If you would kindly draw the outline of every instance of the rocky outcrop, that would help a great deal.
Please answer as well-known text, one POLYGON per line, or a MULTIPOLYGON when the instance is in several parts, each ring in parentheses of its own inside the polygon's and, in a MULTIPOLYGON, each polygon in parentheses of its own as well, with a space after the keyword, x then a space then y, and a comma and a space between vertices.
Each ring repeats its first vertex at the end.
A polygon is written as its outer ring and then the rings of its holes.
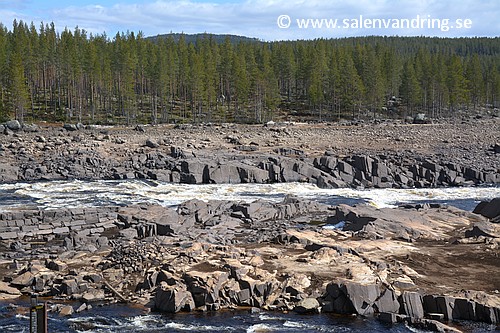
MULTIPOLYGON (((0 136, 4 156, 0 181, 22 181, 68 179, 148 179, 164 182, 196 184, 248 183, 305 182, 324 188, 355 187, 396 188, 450 186, 460 186, 500 183, 500 175, 496 163, 480 166, 467 159, 449 160, 438 154, 419 155, 408 151, 398 152, 385 151, 376 153, 349 152, 348 154, 327 150, 322 156, 318 156, 323 149, 312 152, 305 149, 272 144, 274 148, 263 149, 266 144, 243 139, 241 135, 224 135, 216 133, 189 143, 183 135, 205 133, 203 128, 190 127, 169 129, 162 133, 134 131, 130 129, 102 129, 76 124, 65 124, 60 128, 34 128, 35 134, 28 125, 17 127, 15 121, 3 127, 13 133, 10 128, 16 128, 16 136, 0 136), (176 141, 164 138, 177 133, 176 141)), ((292 135, 288 128, 280 129, 273 128, 272 136, 279 138, 292 135)), ((294 135, 298 137, 304 134, 300 129, 294 135)), ((253 128, 255 132, 263 131, 263 128, 253 128)))
POLYGON ((475 208, 473 212, 477 214, 479 214, 491 220, 491 222, 496 223, 500 223, 500 198, 495 198, 490 201, 484 201, 479 203, 475 208))
MULTIPOLYGON (((489 288, 498 282, 495 252, 499 246, 497 225, 476 214, 440 205, 408 205, 399 208, 381 209, 368 205, 331 207, 288 195, 282 202, 274 203, 259 200, 248 203, 242 202, 189 200, 176 207, 164 207, 156 205, 15 211, 1 213, 0 267, 7 272, 0 287, 0 298, 11 298, 35 292, 42 296, 54 296, 87 304, 106 302, 128 302, 139 303, 157 311, 169 312, 192 311, 214 311, 227 308, 246 307, 302 313, 328 312, 366 316, 378 316, 385 322, 406 321, 412 325, 443 329, 438 321, 465 320, 499 323, 500 299, 489 288), (472 286, 486 292, 472 292, 472 286), (484 270, 493 272, 485 276, 484 270)), ((79 306, 62 311, 69 315, 79 306)))

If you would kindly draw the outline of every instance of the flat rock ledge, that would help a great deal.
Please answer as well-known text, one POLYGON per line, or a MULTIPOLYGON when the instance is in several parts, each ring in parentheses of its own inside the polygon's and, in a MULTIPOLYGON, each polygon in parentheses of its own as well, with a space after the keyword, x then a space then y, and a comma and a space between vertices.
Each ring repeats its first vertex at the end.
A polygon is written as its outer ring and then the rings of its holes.
POLYGON ((500 228, 498 221, 497 199, 482 203, 471 213, 449 206, 412 205, 391 209, 377 209, 369 205, 347 206, 329 206, 290 196, 278 204, 259 200, 252 203, 190 200, 175 208, 147 205, 69 209, 13 211, 0 213, 0 270, 4 279, 0 282, 0 299, 12 299, 35 292, 40 296, 74 301, 73 305, 54 305, 51 310, 66 315, 82 311, 100 303, 125 302, 141 304, 147 309, 164 312, 205 311, 249 307, 272 311, 295 311, 299 313, 327 312, 377 317, 386 323, 406 322, 417 327, 439 331, 457 331, 446 324, 458 320, 478 321, 496 325, 500 322, 500 274, 498 263, 500 228))

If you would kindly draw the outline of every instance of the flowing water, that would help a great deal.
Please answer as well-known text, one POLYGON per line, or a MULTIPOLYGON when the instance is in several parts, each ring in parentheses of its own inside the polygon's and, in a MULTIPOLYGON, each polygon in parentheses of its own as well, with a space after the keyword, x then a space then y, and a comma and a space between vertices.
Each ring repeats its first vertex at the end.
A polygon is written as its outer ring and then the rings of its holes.
MULTIPOLYGON (((124 205, 147 202, 168 206, 173 206, 190 199, 215 200, 253 201, 259 199, 276 202, 280 201, 287 195, 293 195, 333 205, 342 203, 353 204, 364 202, 377 207, 393 207, 407 203, 439 203, 452 205, 471 211, 479 201, 500 197, 500 187, 474 187, 427 189, 373 189, 365 190, 343 189, 319 189, 315 185, 299 183, 260 184, 191 185, 184 185, 143 181, 58 181, 8 184, 0 184, 0 211, 30 208, 50 208, 124 205)), ((404 325, 387 326, 372 319, 345 317, 324 314, 308 316, 278 313, 254 313, 247 311, 227 311, 205 314, 196 313, 171 315, 153 314, 144 314, 142 310, 127 306, 114 305, 103 307, 95 307, 91 310, 66 318, 53 314, 49 314, 49 332, 244 332, 406 332, 420 332, 404 325)), ((8 302, 0 302, 0 332, 29 332, 29 319, 26 315, 27 311, 10 307, 8 302)), ((494 331, 495 327, 484 324, 462 323, 461 329, 467 332, 477 332, 494 331)), ((15 300, 16 305, 27 306, 26 300, 15 300)))
POLYGON ((163 183, 148 181, 97 181, 91 182, 74 180, 72 181, 62 181, 4 184, 0 184, 0 210, 32 207, 45 208, 75 207, 117 205, 126 205, 145 202, 169 206, 176 205, 189 199, 214 200, 253 201, 259 199, 277 202, 282 200, 287 195, 293 195, 332 205, 343 203, 352 204, 363 202, 367 202, 377 207, 394 207, 403 203, 421 203, 426 202, 450 204, 466 210, 472 210, 479 201, 491 199, 500 196, 500 187, 467 187, 424 189, 375 189, 359 190, 347 188, 337 189, 321 189, 312 184, 304 183, 242 184, 194 185, 163 183))
MULTIPOLYGON (((49 313, 48 332, 119 332, 123 333, 136 332, 150 333, 157 332, 193 332, 216 333, 220 332, 241 333, 306 333, 329 332, 364 333, 375 332, 383 333, 425 332, 399 324, 390 326, 368 318, 345 317, 328 314, 310 315, 303 315, 265 312, 255 313, 248 311, 222 311, 213 313, 145 314, 139 309, 121 305, 111 305, 113 306, 97 307, 83 313, 76 314, 68 318, 49 313)), ((27 315, 18 310, 18 315, 7 310, 6 303, 0 302, 0 326, 1 332, 29 332, 29 319, 27 315)), ((490 325, 478 323, 463 322, 455 324, 465 332, 477 333, 490 331, 494 331, 495 327, 490 325)))

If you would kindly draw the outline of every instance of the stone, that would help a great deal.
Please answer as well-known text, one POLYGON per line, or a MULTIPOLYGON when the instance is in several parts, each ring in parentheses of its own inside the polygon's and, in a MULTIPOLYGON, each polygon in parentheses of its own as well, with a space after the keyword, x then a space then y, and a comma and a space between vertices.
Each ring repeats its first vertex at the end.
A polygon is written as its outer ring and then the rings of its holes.
POLYGON ((11 281, 11 285, 19 286, 21 287, 25 287, 32 286, 34 281, 34 276, 31 272, 27 271, 18 276, 11 281))
POLYGON ((500 198, 495 198, 490 201, 483 201, 478 204, 473 211, 473 213, 481 215, 490 219, 494 219, 499 216, 500 216, 500 198))
POLYGON ((64 123, 63 128, 66 130, 71 132, 76 131, 78 130, 77 126, 74 124, 65 124, 64 123))
POLYGON ((318 313, 320 309, 320 304, 316 298, 310 298, 310 297, 302 300, 296 304, 293 310, 299 314, 318 313))
POLYGON ((415 292, 404 291, 401 297, 401 306, 405 314, 412 318, 419 319, 424 318, 424 311, 422 301, 422 297, 419 293, 415 292))
POLYGON ((428 124, 430 122, 426 115, 427 114, 422 113, 418 113, 413 119, 413 123, 416 124, 428 124))
POLYGON ((346 294, 353 306, 357 314, 365 316, 368 315, 372 315, 374 312, 373 305, 379 296, 380 292, 378 286, 374 284, 370 284, 366 285, 355 283, 346 283, 346 294))
POLYGON ((101 301, 105 299, 105 293, 103 289, 90 289, 82 295, 82 298, 84 302, 92 302, 101 301))
POLYGON ((56 271, 63 271, 67 270, 68 267, 67 264, 59 260, 50 260, 46 262, 46 267, 49 269, 56 271))
POLYGON ((21 296, 22 294, 19 290, 8 285, 6 282, 0 281, 0 294, 7 294, 15 296, 21 296))
POLYGON ((145 145, 150 148, 158 148, 160 145, 156 142, 150 139, 147 139, 145 145))
POLYGON ((14 131, 18 131, 22 129, 22 127, 19 121, 17 120, 10 120, 5 123, 5 127, 10 130, 14 131))
POLYGON ((79 313, 84 311, 88 309, 87 305, 88 304, 84 303, 82 304, 76 309, 76 313, 79 313))
POLYGON ((473 321, 476 320, 475 309, 475 302, 464 298, 455 298, 454 300, 454 304, 452 312, 452 315, 453 319, 462 320, 469 320, 473 321))
POLYGON ((170 313, 176 313, 182 311, 191 311, 195 309, 195 303, 191 293, 186 290, 185 286, 170 286, 165 282, 161 282, 160 286, 156 287, 155 294, 153 300, 153 309, 159 311, 170 313))
POLYGON ((65 305, 67 306, 62 306, 59 311, 59 315, 64 316, 69 316, 73 314, 74 312, 74 310, 72 306, 70 305, 65 305))
POLYGON ((69 296, 75 294, 79 293, 80 291, 79 285, 78 285, 77 281, 73 279, 68 279, 70 280, 64 280, 61 285, 61 292, 69 296))

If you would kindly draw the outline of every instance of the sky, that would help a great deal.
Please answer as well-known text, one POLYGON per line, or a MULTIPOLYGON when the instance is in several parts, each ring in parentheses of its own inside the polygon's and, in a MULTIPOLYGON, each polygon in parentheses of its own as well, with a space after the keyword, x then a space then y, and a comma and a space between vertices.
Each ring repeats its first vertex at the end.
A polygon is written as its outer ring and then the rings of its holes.
POLYGON ((48 23, 53 22, 58 30, 79 28, 93 34, 101 34, 105 32, 108 36, 114 36, 117 32, 142 31, 146 37, 170 32, 232 34, 258 38, 265 41, 328 38, 375 35, 462 37, 484 36, 489 37, 500 36, 500 0, 465 0, 461 1, 437 0, 347 0, 343 1, 295 0, 117 0, 106 1, 98 0, 67 0, 63 1, 43 0, 0 0, 0 22, 10 30, 14 19, 34 24, 38 27, 41 22, 48 23))

